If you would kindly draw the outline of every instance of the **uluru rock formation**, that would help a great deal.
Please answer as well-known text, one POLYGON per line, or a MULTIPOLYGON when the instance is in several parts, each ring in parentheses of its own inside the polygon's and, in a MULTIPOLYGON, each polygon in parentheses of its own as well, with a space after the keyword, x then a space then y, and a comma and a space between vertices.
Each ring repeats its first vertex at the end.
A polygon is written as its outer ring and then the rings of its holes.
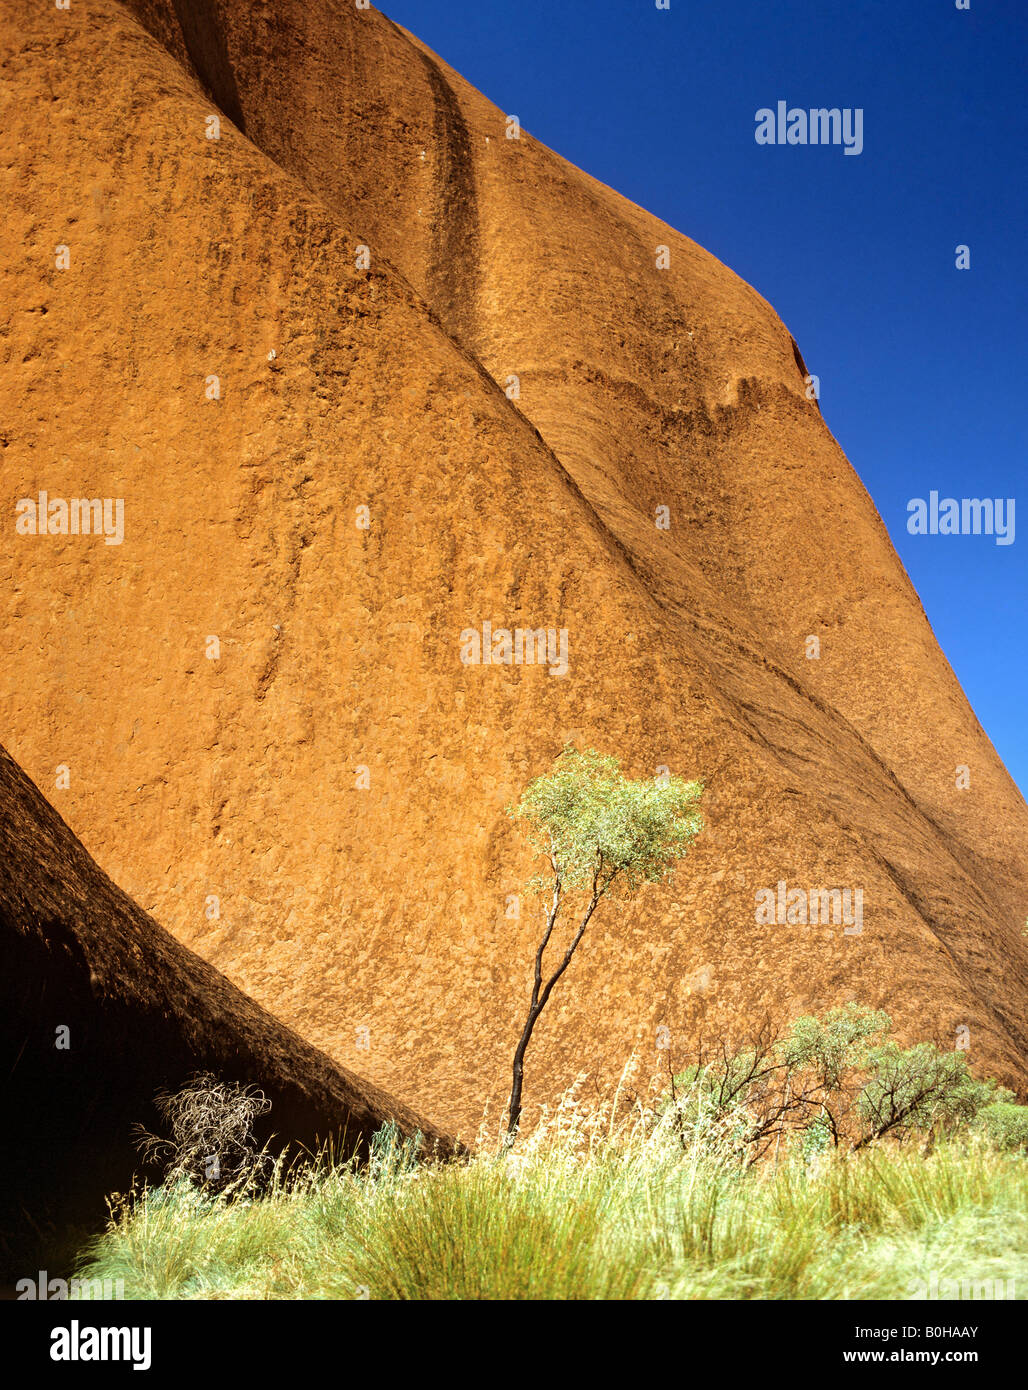
POLYGON ((970 709, 868 496, 807 394, 801 352, 768 303, 701 248, 548 151, 385 15, 323 0, 77 0, 67 12, 9 0, 2 19, 4 368, 1 728, 11 750, 104 868, 171 933, 316 1046, 466 1135, 504 1099, 537 928, 535 908, 509 905, 531 867, 502 810, 569 740, 617 754, 634 777, 667 769, 705 780, 707 831, 671 884, 645 890, 625 915, 600 913, 532 1042, 525 1119, 582 1072, 603 1092, 633 1053, 654 1062, 658 1027, 683 1050, 699 1036, 854 998, 890 1009, 903 1035, 952 1041, 966 1027, 974 1067, 1022 1086, 1028 1074, 1027 808, 970 709), (757 922, 754 897, 777 884, 863 893, 863 930, 757 922), (568 664, 465 664, 466 632, 483 628, 567 631, 568 664), (16 533, 18 502, 105 498, 116 536, 16 533))
POLYGON ((154 1125, 153 1096, 162 1089, 176 1091, 194 1075, 208 1069, 224 1080, 257 1083, 273 1103, 261 1136, 278 1148, 290 1141, 312 1148, 331 1139, 341 1151, 367 1152, 368 1138, 390 1119, 409 1137, 421 1130, 425 1149, 449 1153, 453 1145, 440 1132, 374 1086, 345 1072, 245 996, 214 969, 171 937, 106 877, 6 751, 0 748, 0 1031, 2 1132, 0 1150, 0 1261, 25 1260, 30 1249, 44 1260, 51 1230, 70 1220, 89 1224, 104 1214, 104 1194, 125 1190, 142 1164, 134 1144, 134 1124, 154 1125))

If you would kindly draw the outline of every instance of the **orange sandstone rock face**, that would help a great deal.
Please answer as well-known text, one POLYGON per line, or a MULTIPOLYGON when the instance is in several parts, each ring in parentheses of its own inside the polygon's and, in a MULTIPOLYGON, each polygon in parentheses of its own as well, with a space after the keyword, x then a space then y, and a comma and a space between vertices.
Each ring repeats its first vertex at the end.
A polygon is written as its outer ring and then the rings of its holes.
POLYGON ((705 1034, 854 998, 890 1009, 902 1033, 952 1044, 965 1027, 977 1068, 1022 1083, 1028 1055, 1026 809, 948 667, 872 503, 806 394, 800 351, 769 305, 702 249, 543 148, 381 13, 298 0, 259 4, 92 0, 63 13, 12 0, 3 23, 4 376, 2 729, 12 750, 102 866, 169 930, 312 1043, 466 1136, 506 1098, 509 1060, 525 1008, 538 909, 510 902, 532 867, 502 810, 570 739, 617 754, 635 777, 666 768, 705 780, 708 830, 670 885, 644 890, 629 911, 600 913, 539 1026, 528 1061, 526 1120, 581 1072, 603 1094, 633 1053, 646 1070, 705 1034), (17 503, 104 498, 123 502, 124 537, 15 533, 17 503), (863 929, 757 921, 758 894, 777 887, 860 891, 863 929), (463 662, 482 629, 567 632, 567 660, 528 665, 463 662))
POLYGON ((105 1193, 128 1190, 138 1160, 132 1126, 157 1124, 152 1102, 158 1090, 176 1091, 199 1071, 210 1070, 225 1080, 256 1083, 273 1103, 260 1139, 274 1145, 333 1140, 341 1149, 367 1152, 370 1136, 390 1119, 409 1137, 420 1131, 429 1150, 449 1151, 452 1143, 400 1103, 359 1078, 345 1073, 161 929, 106 877, 12 759, 0 748, 0 1053, 4 1059, 2 1096, 5 1119, 0 1147, 0 1261, 4 1270, 25 1269, 29 1254, 43 1259, 49 1224, 103 1219, 105 1193))

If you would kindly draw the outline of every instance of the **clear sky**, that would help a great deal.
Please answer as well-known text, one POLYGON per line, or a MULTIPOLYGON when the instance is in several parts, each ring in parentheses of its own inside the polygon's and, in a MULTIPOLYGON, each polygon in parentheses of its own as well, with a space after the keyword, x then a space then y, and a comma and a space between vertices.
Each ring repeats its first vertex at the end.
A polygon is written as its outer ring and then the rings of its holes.
POLYGON ((543 143, 696 240, 753 285, 779 311, 820 383, 822 414, 869 490, 916 587, 935 631, 982 724, 1023 792, 1028 794, 1028 636, 1028 503, 1025 408, 1028 382, 1028 0, 971 0, 967 11, 948 0, 676 0, 664 11, 643 0, 384 0, 378 8, 411 30, 543 143), (755 113, 782 100, 792 106, 863 109, 863 151, 847 156, 841 147, 770 147, 757 144, 755 113), (986 535, 910 535, 907 503, 934 490, 943 498, 1015 498, 1014 542, 1002 546, 986 535), (970 269, 956 269, 958 246, 970 248, 970 269))

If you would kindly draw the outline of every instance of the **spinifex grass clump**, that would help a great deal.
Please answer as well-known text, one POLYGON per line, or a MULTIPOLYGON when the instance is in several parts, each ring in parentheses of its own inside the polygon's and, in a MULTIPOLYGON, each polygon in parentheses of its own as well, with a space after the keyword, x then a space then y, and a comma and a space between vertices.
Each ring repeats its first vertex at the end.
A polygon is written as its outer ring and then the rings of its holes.
POLYGON ((330 1164, 273 1180, 265 1196, 246 1204, 203 1195, 180 1183, 123 1203, 78 1270, 82 1277, 124 1278, 127 1298, 576 1299, 786 1298, 791 1299, 899 1299, 925 1297, 931 1279, 985 1282, 1002 1297, 1028 1292, 1028 1162, 1018 1154, 1001 1152, 979 1133, 943 1137, 926 1157, 920 1146, 882 1142, 855 1153, 833 1148, 805 1155, 798 1137, 784 1143, 778 1161, 743 1166, 730 1125, 694 1125, 685 1146, 672 1114, 637 1105, 619 1121, 608 1111, 584 1113, 573 1098, 513 1149, 494 1143, 467 1162, 420 1166, 394 1135, 383 1134, 370 1165, 330 1164))

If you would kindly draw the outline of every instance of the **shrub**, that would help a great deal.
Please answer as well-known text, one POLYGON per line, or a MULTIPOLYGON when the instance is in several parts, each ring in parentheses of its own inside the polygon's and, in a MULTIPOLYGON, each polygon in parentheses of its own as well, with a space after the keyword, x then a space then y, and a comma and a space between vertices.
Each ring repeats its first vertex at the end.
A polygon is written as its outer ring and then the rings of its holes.
POLYGON ((268 1155, 259 1147, 253 1133, 254 1120, 271 1110, 271 1103, 257 1087, 219 1080, 212 1073, 201 1073, 176 1093, 160 1092, 155 1099, 155 1107, 172 1132, 169 1138, 156 1135, 136 1125, 137 1145, 147 1162, 163 1163, 165 1182, 171 1185, 182 1180, 208 1193, 227 1193, 255 1181, 269 1165, 268 1155))
POLYGON ((887 1134, 898 1134, 942 1128, 952 1129, 967 1126, 994 1097, 996 1086, 994 1081, 977 1082, 968 1071, 965 1053, 959 1052, 940 1052, 932 1043, 921 1043, 904 1050, 891 1040, 869 1050, 867 1061, 872 1073, 857 1101, 857 1109, 866 1129, 855 1147, 861 1147, 887 1134))
POLYGON ((986 1106, 980 1114, 978 1127, 998 1149, 1011 1152, 1017 1151, 1028 1152, 1028 1107, 1002 1100, 986 1106))
MULTIPOLYGON (((904 1050, 887 1035, 893 1026, 888 1014, 853 1003, 799 1019, 781 1037, 767 1020, 743 1045, 730 1045, 724 1040, 676 1075, 672 1069, 669 1092, 661 1107, 673 1110, 680 1135, 691 1133, 698 1126, 733 1135, 738 1156, 748 1165, 772 1150, 778 1155, 783 1138, 800 1137, 802 1153, 818 1152, 828 1145, 859 1150, 887 1136, 900 1139, 915 1133, 966 1132, 986 1108, 1013 1098, 990 1080, 978 1081, 969 1073, 964 1052, 943 1052, 928 1042, 904 1050)), ((1005 1125, 1003 1134, 1017 1135, 1019 1121, 1002 1116, 992 1121, 993 1126, 1005 1125)))

